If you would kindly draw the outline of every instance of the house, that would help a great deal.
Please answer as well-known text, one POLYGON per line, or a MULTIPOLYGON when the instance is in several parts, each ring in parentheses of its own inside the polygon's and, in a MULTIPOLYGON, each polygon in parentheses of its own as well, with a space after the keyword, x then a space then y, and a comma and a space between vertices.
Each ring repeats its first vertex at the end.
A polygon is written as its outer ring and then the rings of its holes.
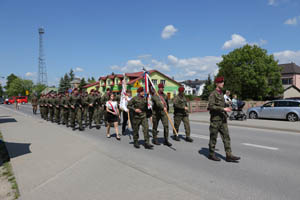
POLYGON ((184 86, 185 91, 184 91, 186 95, 193 95, 193 88, 190 86, 182 82, 182 84, 181 82, 182 86, 184 86))
MULTIPOLYGON (((99 90, 103 95, 108 87, 111 91, 119 94, 121 92, 122 88, 122 82, 125 78, 127 85, 127 89, 132 91, 132 95, 135 96, 137 92, 138 86, 139 85, 144 87, 144 73, 142 70, 141 72, 137 72, 121 74, 114 74, 114 73, 104 76, 100 77, 98 82, 84 86, 84 89, 85 87, 89 93, 91 89, 96 89, 97 85, 99 88, 99 90)), ((178 88, 182 85, 181 84, 164 74, 156 70, 150 70, 149 75, 154 85, 156 90, 158 90, 158 84, 162 82, 165 86, 164 92, 170 99, 174 97, 178 92, 178 88)))
POLYGON ((283 64, 279 64, 279 65, 282 69, 281 74, 281 78, 284 89, 285 89, 293 85, 298 88, 300 88, 300 67, 294 63, 293 62, 291 63, 283 64))
POLYGON ((284 88, 283 98, 299 98, 300 96, 300 89, 298 88, 294 85, 290 85, 290 86, 285 89, 284 88))
POLYGON ((205 80, 202 80, 197 79, 193 80, 187 80, 180 83, 187 86, 190 86, 188 87, 192 88, 192 95, 199 96, 201 96, 202 95, 205 84, 205 80))

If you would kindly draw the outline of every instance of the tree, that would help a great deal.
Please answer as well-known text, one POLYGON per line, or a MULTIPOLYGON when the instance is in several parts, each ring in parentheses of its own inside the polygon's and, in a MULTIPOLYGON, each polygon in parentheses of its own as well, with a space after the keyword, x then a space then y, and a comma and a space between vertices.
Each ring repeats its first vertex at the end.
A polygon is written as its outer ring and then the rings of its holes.
POLYGON ((81 92, 84 88, 83 87, 87 84, 85 80, 85 78, 82 78, 79 85, 79 90, 81 90, 81 92))
POLYGON ((0 96, 1 98, 4 94, 3 88, 1 84, 0 85, 0 96))
POLYGON ((274 55, 268 55, 266 50, 261 48, 257 46, 246 45, 241 48, 236 49, 226 55, 223 55, 223 60, 217 64, 219 67, 219 71, 218 76, 224 76, 225 80, 225 85, 226 89, 230 90, 232 94, 237 94, 239 98, 243 99, 247 99, 260 100, 269 99, 277 97, 283 93, 283 89, 281 79, 281 68, 278 66, 278 62, 274 60, 274 55))
POLYGON ((93 83, 97 82, 96 81, 94 77, 90 77, 92 78, 88 78, 87 82, 90 84, 93 83))
POLYGON ((36 93, 37 96, 40 96, 42 91, 47 87, 47 86, 43 84, 36 84, 33 89, 33 92, 36 93))
POLYGON ((29 95, 30 94, 32 93, 34 84, 33 84, 32 80, 24 80, 20 78, 15 78, 10 84, 9 89, 8 87, 7 92, 8 96, 20 96, 18 95, 24 96, 26 95, 26 91, 29 91, 29 95))
POLYGON ((69 77, 68 75, 69 79, 70 82, 74 80, 75 76, 74 71, 71 69, 69 73, 69 77))
POLYGON ((10 74, 7 78, 6 86, 4 88, 7 90, 10 86, 11 83, 16 79, 18 79, 18 77, 12 73, 13 74, 10 74))
POLYGON ((211 77, 209 73, 207 80, 206 79, 205 84, 202 95, 201 94, 201 99, 204 100, 208 100, 210 94, 215 88, 215 86, 211 79, 211 77))

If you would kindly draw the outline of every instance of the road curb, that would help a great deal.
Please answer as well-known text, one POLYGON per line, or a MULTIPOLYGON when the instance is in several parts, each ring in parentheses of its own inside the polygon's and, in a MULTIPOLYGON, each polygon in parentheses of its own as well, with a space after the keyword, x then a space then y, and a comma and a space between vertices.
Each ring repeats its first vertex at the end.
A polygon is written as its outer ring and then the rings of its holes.
MULTIPOLYGON (((266 130, 284 131, 292 132, 296 133, 300 133, 300 130, 290 129, 273 128, 271 127, 257 126, 242 124, 244 125, 234 124, 230 124, 230 123, 227 125, 232 126, 241 127, 254 128, 266 130)), ((191 120, 190 118, 190 121, 194 122, 198 122, 205 123, 209 124, 211 122, 204 120, 191 120)))

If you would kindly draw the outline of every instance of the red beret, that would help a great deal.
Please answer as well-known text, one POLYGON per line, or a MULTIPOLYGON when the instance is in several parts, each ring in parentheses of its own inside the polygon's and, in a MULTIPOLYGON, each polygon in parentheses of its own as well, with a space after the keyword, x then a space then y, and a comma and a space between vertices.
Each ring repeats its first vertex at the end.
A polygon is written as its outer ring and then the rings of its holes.
POLYGON ((215 79, 215 83, 223 83, 224 81, 224 77, 218 77, 215 79))
POLYGON ((184 90, 185 90, 183 86, 182 86, 178 88, 179 93, 180 92, 184 92, 184 90))
POLYGON ((91 90, 90 92, 94 92, 96 90, 92 89, 91 90))
POLYGON ((158 86, 158 88, 164 88, 164 84, 160 83, 158 86))
POLYGON ((139 93, 144 91, 144 88, 143 87, 139 87, 137 91, 139 93))
POLYGON ((106 91, 110 91, 110 88, 107 88, 106 91))

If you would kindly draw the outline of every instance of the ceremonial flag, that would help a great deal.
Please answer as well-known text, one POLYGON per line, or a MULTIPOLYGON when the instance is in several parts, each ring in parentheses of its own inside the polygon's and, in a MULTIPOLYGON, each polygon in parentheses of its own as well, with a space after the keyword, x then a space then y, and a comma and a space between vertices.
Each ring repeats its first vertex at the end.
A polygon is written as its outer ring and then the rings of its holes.
POLYGON ((120 104, 120 108, 125 111, 126 111, 128 110, 126 105, 127 105, 126 90, 127 87, 126 86, 127 84, 125 78, 125 74, 124 74, 122 82, 122 88, 121 95, 120 104))
POLYGON ((151 93, 151 89, 150 87, 152 82, 148 72, 144 70, 145 87, 145 92, 147 95, 147 101, 148 109, 152 109, 151 93))

